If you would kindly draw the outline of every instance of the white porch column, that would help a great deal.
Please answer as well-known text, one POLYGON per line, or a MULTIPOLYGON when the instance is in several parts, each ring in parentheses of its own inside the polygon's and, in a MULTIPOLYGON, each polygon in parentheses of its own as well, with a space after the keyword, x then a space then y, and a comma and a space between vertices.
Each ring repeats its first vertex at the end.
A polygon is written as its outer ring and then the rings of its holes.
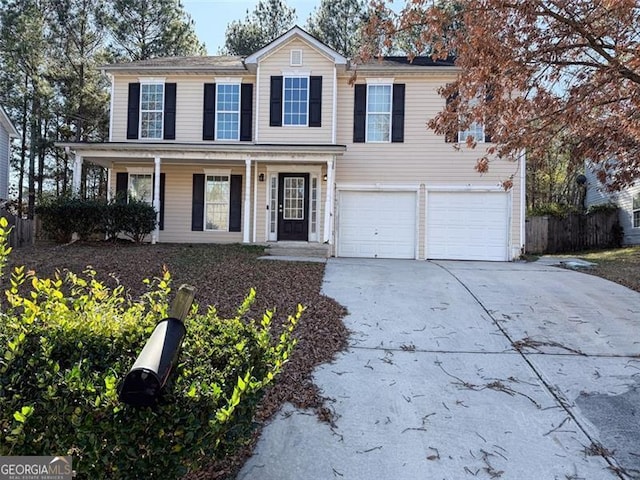
POLYGON ((152 244, 156 244, 158 242, 160 229, 159 230, 160 212, 160 175, 161 161, 160 157, 154 157, 154 183, 153 206, 156 211, 156 226, 154 231, 152 234, 152 244))
POLYGON ((324 226, 323 243, 332 243, 333 234, 333 215, 334 199, 333 201, 334 193, 334 160, 327 160, 327 175, 326 190, 325 205, 324 226))
POLYGON ((245 172, 243 212, 243 243, 250 243, 250 230, 251 220, 250 216, 251 210, 251 171, 251 158, 247 157, 245 160, 245 172))
POLYGON ((76 153, 75 156, 73 166, 72 191, 73 195, 79 195, 81 191, 81 180, 83 160, 82 156, 76 153))
POLYGON ((255 174, 253 184, 253 207, 252 230, 253 231, 252 238, 252 242, 257 244, 257 216, 258 208, 257 204, 258 192, 258 163, 257 160, 254 164, 255 174))

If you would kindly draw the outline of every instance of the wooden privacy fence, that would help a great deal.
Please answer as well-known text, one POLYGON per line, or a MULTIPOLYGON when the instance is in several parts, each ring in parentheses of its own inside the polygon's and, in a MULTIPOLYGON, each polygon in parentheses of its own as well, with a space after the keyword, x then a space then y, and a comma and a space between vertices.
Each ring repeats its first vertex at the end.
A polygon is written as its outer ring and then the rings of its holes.
POLYGON ((619 247, 622 239, 622 230, 618 218, 618 210, 609 210, 607 211, 599 211, 588 214, 570 214, 564 217, 544 216, 529 217, 526 221, 526 245, 525 249, 527 253, 558 253, 578 251, 599 248, 619 247))
POLYGON ((15 248, 33 244, 35 239, 34 230, 34 220, 24 219, 13 215, 3 209, 0 209, 0 217, 6 217, 12 229, 9 236, 9 245, 15 248))

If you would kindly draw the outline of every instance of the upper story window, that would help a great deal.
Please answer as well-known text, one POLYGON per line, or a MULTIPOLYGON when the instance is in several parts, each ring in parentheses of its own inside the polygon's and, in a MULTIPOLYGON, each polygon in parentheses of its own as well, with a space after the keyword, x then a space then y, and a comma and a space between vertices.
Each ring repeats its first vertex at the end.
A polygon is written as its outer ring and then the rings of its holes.
POLYGON ((295 126, 322 127, 322 120, 323 100, 322 95, 323 87, 322 76, 310 76, 294 73, 283 76, 270 76, 270 92, 269 127, 295 126))
POLYGON ((163 78, 156 79, 150 78, 145 78, 138 82, 133 82, 128 84, 128 103, 126 139, 133 139, 156 140, 162 139, 167 140, 175 140, 176 108, 176 83, 165 83, 163 78))
POLYGON ((309 103, 309 77, 284 77, 283 125, 288 126, 307 126, 309 103))
POLYGON ((366 127, 367 131, 366 136, 367 142, 389 142, 391 135, 391 105, 392 107, 391 85, 367 85, 367 118, 366 127))
POLYGON ((640 228, 640 192, 633 197, 633 206, 632 204, 633 212, 633 228, 640 228))
POLYGON ((354 110, 353 143, 360 143, 368 142, 375 143, 399 143, 404 142, 405 94, 405 84, 399 83, 393 83, 393 79, 368 79, 368 84, 355 84, 354 89, 354 110))
POLYGON ((164 83, 142 83, 140 90, 140 138, 145 139, 163 139, 164 94, 164 83))
POLYGON ((218 83, 216 95, 216 120, 215 125, 216 131, 215 140, 232 140, 237 141, 240 137, 240 84, 230 84, 218 83))
POLYGON ((472 122, 468 129, 462 130, 458 132, 458 142, 466 142, 469 137, 473 137, 476 142, 484 142, 485 138, 484 125, 479 122, 472 122))

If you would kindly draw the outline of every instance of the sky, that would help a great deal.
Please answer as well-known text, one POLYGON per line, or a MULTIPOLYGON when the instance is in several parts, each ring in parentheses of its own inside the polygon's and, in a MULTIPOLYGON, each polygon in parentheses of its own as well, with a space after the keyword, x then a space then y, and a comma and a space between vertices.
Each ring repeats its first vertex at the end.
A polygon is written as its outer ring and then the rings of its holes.
MULTIPOLYGON (((217 55, 224 44, 227 25, 234 20, 245 20, 247 9, 252 13, 259 0, 183 0, 183 5, 186 12, 190 14, 195 23, 195 29, 200 41, 204 42, 209 55, 217 55)), ((314 8, 319 4, 321 0, 286 0, 286 4, 290 7, 295 8, 297 17, 297 25, 303 27, 314 8)))

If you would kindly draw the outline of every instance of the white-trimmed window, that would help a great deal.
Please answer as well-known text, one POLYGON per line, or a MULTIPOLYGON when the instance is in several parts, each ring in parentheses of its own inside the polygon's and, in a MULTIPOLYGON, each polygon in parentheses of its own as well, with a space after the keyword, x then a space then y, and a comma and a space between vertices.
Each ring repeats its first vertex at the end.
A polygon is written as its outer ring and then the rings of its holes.
POLYGON ((458 132, 458 142, 463 143, 467 141, 467 138, 472 137, 476 142, 481 143, 485 141, 484 125, 479 122, 472 122, 470 126, 466 129, 458 132))
POLYGON ((391 138, 392 91, 392 85, 368 84, 367 89, 366 142, 390 142, 391 138))
POLYGON ((163 134, 164 96, 164 83, 146 83, 142 82, 140 86, 140 139, 163 139, 163 134))
POLYGON ((131 173, 128 177, 128 188, 129 198, 134 200, 143 201, 152 204, 153 200, 153 175, 144 173, 131 173))
POLYGON ((633 197, 632 205, 633 211, 633 228, 640 228, 640 192, 633 197))
POLYGON ((288 126, 308 126, 309 96, 309 77, 305 76, 284 76, 283 93, 284 93, 283 110, 283 125, 288 126))
POLYGON ((230 174, 206 174, 204 216, 205 214, 205 230, 212 231, 229 231, 230 186, 230 174))
MULTIPOLYGON (((485 134, 484 123, 475 121, 470 124, 468 128, 464 130, 460 130, 458 133, 458 142, 462 143, 466 142, 469 137, 473 137, 474 141, 478 143, 483 143, 485 140, 485 134)), ((478 104, 478 98, 473 98, 469 103, 472 108, 478 104)))
POLYGON ((216 83, 216 118, 215 125, 216 129, 215 140, 229 140, 238 141, 240 128, 240 83, 216 83))

